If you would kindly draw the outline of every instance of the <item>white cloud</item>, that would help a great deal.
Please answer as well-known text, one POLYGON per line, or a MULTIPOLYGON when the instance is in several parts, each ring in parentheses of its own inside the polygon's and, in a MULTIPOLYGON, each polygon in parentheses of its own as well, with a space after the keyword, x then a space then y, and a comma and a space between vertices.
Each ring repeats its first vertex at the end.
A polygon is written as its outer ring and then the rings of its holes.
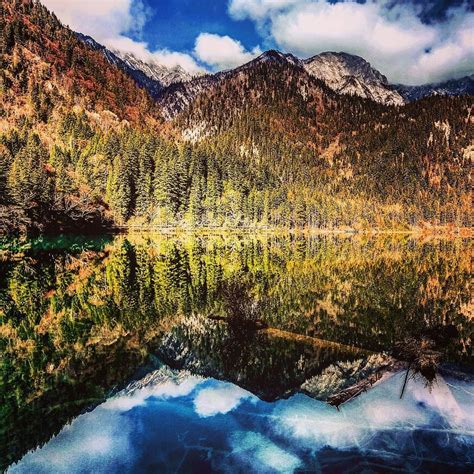
POLYGON ((58 435, 54 437, 44 446, 28 452, 17 464, 10 466, 9 472, 16 473, 48 473, 67 474, 83 472, 99 472, 96 467, 100 466, 102 472, 116 472, 118 467, 125 471, 130 471, 133 465, 135 455, 130 438, 132 426, 127 420, 115 413, 111 414, 98 407, 93 411, 82 415, 75 419, 70 425, 66 425, 58 435))
POLYGON ((160 64, 171 68, 179 65, 188 72, 192 74, 202 73, 204 70, 191 55, 184 53, 172 51, 165 49, 150 51, 149 46, 144 42, 135 41, 125 36, 121 35, 119 36, 106 39, 102 42, 112 50, 116 50, 127 53, 131 53, 138 58, 146 62, 151 62, 155 61, 160 64))
POLYGON ((255 472, 269 472, 292 473, 302 464, 300 459, 291 453, 281 448, 268 438, 257 432, 247 431, 237 431, 231 436, 230 443, 232 447, 232 455, 240 459, 241 463, 250 467, 255 472))
POLYGON ((251 393, 236 386, 228 384, 222 384, 215 387, 203 388, 197 395, 194 402, 196 413, 203 417, 213 416, 219 414, 224 414, 236 408, 244 399, 251 398, 255 398, 251 393))
POLYGON ((228 36, 222 36, 215 34, 205 33, 201 33, 196 40, 195 47, 195 55, 203 62, 218 70, 233 68, 243 64, 251 60, 262 53, 259 46, 248 52, 240 42, 228 36))
POLYGON ((144 25, 146 18, 146 11, 140 2, 133 2, 133 0, 57 0, 42 0, 42 3, 56 14, 61 21, 71 27, 71 29, 93 36, 97 41, 102 41, 106 38, 116 37, 128 31, 139 31, 144 25))
POLYGON ((362 56, 389 77, 392 82, 421 83, 461 76, 474 71, 474 14, 467 11, 466 5, 447 11, 447 19, 427 25, 419 19, 419 7, 409 3, 397 4, 383 0, 369 0, 365 3, 359 3, 353 0, 331 3, 327 0, 230 0, 229 13, 236 19, 248 18, 254 21, 268 42, 274 42, 280 49, 302 57, 307 57, 326 51, 343 51, 362 56))
POLYGON ((159 379, 157 384, 151 384, 130 394, 119 393, 117 396, 110 399, 102 405, 102 409, 111 410, 127 411, 137 406, 145 405, 147 399, 151 397, 164 398, 164 399, 182 397, 191 393, 204 379, 196 376, 189 376, 180 380, 175 380, 171 378, 168 380, 159 379))
MULTIPOLYGON (((406 2, 398 4, 388 0, 367 0, 364 4, 351 0, 332 3, 328 0, 229 0, 229 14, 235 19, 249 19, 254 21, 258 30, 268 44, 275 44, 278 48, 301 57, 308 57, 324 51, 343 51, 362 56, 388 77, 390 81, 412 84, 440 81, 474 73, 474 13, 468 11, 467 4, 448 10, 445 20, 424 24, 419 17, 421 6, 406 2)), ((130 39, 131 31, 139 38, 147 19, 148 10, 140 0, 41 0, 45 5, 56 13, 59 18, 73 29, 89 35, 107 47, 133 53, 141 59, 147 61, 153 60, 171 67, 178 65, 193 74, 205 71, 201 64, 206 64, 214 70, 233 68, 249 61, 261 53, 260 47, 247 51, 240 41, 230 37, 203 32, 197 37, 194 52, 179 52, 162 49, 153 51, 146 42, 130 39)))
POLYGON ((60 20, 74 30, 90 36, 100 43, 111 49, 133 54, 144 61, 155 61, 169 67, 180 66, 192 74, 203 72, 203 68, 199 66, 193 57, 188 53, 170 51, 166 49, 152 50, 146 42, 133 40, 127 35, 132 32, 140 36, 147 19, 148 11, 140 0, 41 0, 43 4, 57 15, 60 20))
POLYGON ((232 0, 229 5, 229 12, 233 18, 241 20, 247 18, 257 20, 263 19, 272 12, 285 9, 287 7, 301 3, 301 0, 232 0))
POLYGON ((425 82, 429 79, 433 77, 440 79, 444 79, 452 77, 459 77, 474 73, 474 13, 467 13, 461 17, 454 16, 450 19, 450 23, 455 25, 451 28, 446 28, 445 40, 436 44, 430 51, 420 55, 417 59, 411 66, 409 72, 412 77, 421 77, 421 82, 425 82))
MULTIPOLYGON (((410 433, 415 430, 433 429, 438 424, 444 427, 447 433, 453 428, 459 432, 470 433, 473 428, 474 417, 471 413, 472 384, 468 385, 457 380, 454 386, 448 386, 445 380, 438 376, 431 390, 427 388, 421 377, 409 379, 403 398, 400 400, 400 390, 403 385, 405 373, 400 372, 375 385, 370 391, 341 406, 339 412, 323 402, 316 401, 302 395, 298 395, 281 403, 273 413, 276 420, 274 429, 281 436, 292 437, 304 446, 318 449, 329 446, 335 449, 370 448, 375 435, 382 433, 397 433, 396 440, 401 443, 409 439, 410 433)), ((387 443, 387 452, 394 448, 387 443)))

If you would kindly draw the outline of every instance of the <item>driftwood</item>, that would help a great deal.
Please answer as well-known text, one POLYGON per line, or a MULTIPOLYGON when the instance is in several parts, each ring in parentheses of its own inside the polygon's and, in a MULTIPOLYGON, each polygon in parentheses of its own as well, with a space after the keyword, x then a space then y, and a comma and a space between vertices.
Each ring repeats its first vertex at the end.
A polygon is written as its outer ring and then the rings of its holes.
POLYGON ((373 373, 351 386, 327 398, 327 403, 335 407, 339 410, 339 406, 355 398, 369 389, 382 378, 385 374, 398 371, 407 366, 406 363, 391 358, 387 363, 380 367, 373 373))
POLYGON ((362 393, 365 392, 375 384, 383 375, 381 371, 373 374, 350 387, 347 388, 333 395, 328 398, 327 403, 336 407, 339 411, 339 406, 349 401, 358 396, 362 393))
POLYGON ((427 387, 431 387, 439 371, 439 367, 443 356, 444 350, 450 342, 458 336, 457 329, 451 325, 432 328, 421 333, 415 336, 410 336, 395 344, 392 353, 393 357, 390 363, 381 367, 374 373, 350 387, 343 390, 328 398, 328 403, 333 406, 339 409, 340 405, 358 396, 369 389, 388 372, 392 372, 405 368, 406 372, 400 394, 400 398, 403 397, 409 378, 419 375, 425 380, 427 387))

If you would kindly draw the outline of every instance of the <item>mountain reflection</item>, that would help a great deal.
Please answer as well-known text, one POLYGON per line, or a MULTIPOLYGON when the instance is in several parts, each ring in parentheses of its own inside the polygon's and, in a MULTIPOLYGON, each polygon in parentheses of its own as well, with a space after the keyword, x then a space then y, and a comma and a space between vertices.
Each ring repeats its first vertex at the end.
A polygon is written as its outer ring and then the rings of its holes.
MULTIPOLYGON (((137 368, 152 364, 155 356, 173 367, 232 382, 267 400, 286 397, 310 378, 374 357, 410 334, 449 323, 457 327, 460 337, 448 348, 447 361, 467 363, 471 361, 471 340, 474 325, 470 303, 470 253, 472 246, 464 240, 440 240, 422 241, 409 238, 380 238, 278 235, 130 235, 84 242, 47 240, 24 247, 21 253, 6 253, 0 263, 0 348, 2 355, 0 370, 0 470, 32 448, 45 442, 67 422, 88 407, 95 406, 137 374, 137 368), (229 320, 229 308, 242 302, 242 325, 229 320), (257 330, 246 321, 255 313, 261 327, 257 330), (224 288, 238 288, 237 298, 224 288)), ((319 381, 321 395, 325 390, 319 381)))

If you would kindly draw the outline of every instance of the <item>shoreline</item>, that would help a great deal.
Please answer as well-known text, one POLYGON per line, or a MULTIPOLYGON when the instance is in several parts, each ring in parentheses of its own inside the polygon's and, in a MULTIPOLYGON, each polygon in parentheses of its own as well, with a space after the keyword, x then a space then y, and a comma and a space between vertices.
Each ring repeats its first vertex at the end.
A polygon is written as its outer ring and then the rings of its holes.
POLYGON ((398 229, 376 229, 378 228, 366 229, 343 228, 337 229, 313 228, 260 227, 199 227, 159 226, 132 226, 117 226, 111 229, 111 233, 150 233, 173 234, 187 233, 200 234, 236 233, 245 234, 251 233, 260 234, 287 234, 310 235, 408 235, 419 237, 448 236, 459 238, 474 238, 474 228, 465 227, 459 228, 454 228, 445 226, 426 228, 398 229))
POLYGON ((336 229, 316 228, 257 227, 191 227, 169 226, 137 225, 126 225, 100 228, 95 230, 90 228, 61 230, 50 232, 34 234, 23 234, 13 235, 0 233, 0 240, 26 239, 42 237, 55 237, 63 235, 92 236, 97 235, 142 234, 140 233, 172 235, 185 234, 208 235, 228 233, 235 234, 282 234, 315 236, 316 235, 363 236, 410 236, 418 238, 448 237, 455 238, 474 238, 474 227, 455 228, 446 226, 405 229, 393 229, 373 228, 365 229, 343 228, 336 229))

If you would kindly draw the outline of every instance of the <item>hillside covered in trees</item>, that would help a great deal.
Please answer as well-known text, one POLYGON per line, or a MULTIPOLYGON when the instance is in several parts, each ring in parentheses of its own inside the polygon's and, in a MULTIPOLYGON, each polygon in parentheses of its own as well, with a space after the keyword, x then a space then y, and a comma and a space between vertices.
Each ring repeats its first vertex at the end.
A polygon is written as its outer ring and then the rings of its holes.
POLYGON ((44 6, 31 0, 0 0, 0 232, 36 232, 97 229, 122 225, 208 227, 236 227, 407 228, 429 225, 469 226, 470 203, 469 168, 474 155, 472 97, 432 97, 401 107, 389 107, 356 97, 339 96, 298 66, 271 51, 244 66, 212 80, 198 78, 191 85, 207 80, 207 85, 173 115, 162 111, 180 94, 182 86, 174 84, 156 102, 128 76, 56 19, 44 6))

